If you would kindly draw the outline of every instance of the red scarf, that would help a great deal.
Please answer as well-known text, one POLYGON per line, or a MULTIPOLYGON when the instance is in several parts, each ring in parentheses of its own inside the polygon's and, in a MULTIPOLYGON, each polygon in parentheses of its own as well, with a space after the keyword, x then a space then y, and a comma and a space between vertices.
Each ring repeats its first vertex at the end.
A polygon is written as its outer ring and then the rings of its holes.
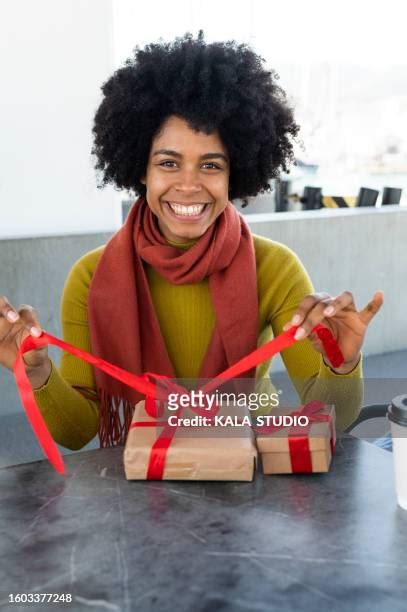
MULTIPOLYGON (((150 372, 176 378, 159 326, 142 261, 149 264, 162 276, 175 285, 200 282, 208 276, 211 295, 216 315, 216 325, 199 373, 199 378, 212 378, 256 348, 258 329, 258 306, 255 252, 251 232, 243 218, 229 201, 223 212, 191 248, 185 251, 169 245, 159 229, 157 219, 143 198, 139 198, 133 205, 123 226, 108 242, 99 261, 91 283, 88 300, 88 312, 92 354, 135 374, 150 372)), ((124 444, 131 421, 135 404, 145 398, 141 394, 95 368, 95 377, 100 403, 99 434, 101 447, 124 444)), ((255 368, 243 374, 245 378, 254 378, 255 368)))

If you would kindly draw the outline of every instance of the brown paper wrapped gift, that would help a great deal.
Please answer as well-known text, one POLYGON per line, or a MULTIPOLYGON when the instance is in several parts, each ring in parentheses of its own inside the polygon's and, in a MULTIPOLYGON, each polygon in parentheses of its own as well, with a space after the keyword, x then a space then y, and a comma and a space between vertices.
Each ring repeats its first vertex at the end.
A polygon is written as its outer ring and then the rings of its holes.
MULTIPOLYGON (((214 427, 178 427, 166 455, 163 479, 168 480, 210 480, 233 481, 252 481, 257 458, 257 452, 252 431, 249 426, 240 427, 235 430, 234 426, 214 427)), ((126 478, 130 480, 142 480, 146 479, 151 448, 161 432, 163 428, 154 426, 146 427, 138 427, 130 428, 124 451, 124 466, 126 478)), ((136 405, 132 421, 155 421, 145 412, 143 400, 136 405)), ((190 417, 195 416, 185 409, 182 417, 190 417)))
MULTIPOLYGON (((307 428, 299 427, 294 428, 284 427, 269 434, 258 434, 256 438, 257 447, 261 455, 264 474, 273 474, 317 472, 328 472, 332 457, 332 452, 335 442, 335 410, 333 405, 325 405, 317 414, 330 415, 331 421, 321 421, 311 422, 307 428), (290 451, 289 438, 304 438, 304 434, 308 439, 308 450, 299 449, 295 458, 290 451), (303 468, 308 464, 311 469, 303 468)), ((271 414, 276 415, 291 414, 286 410, 275 409, 271 414)))

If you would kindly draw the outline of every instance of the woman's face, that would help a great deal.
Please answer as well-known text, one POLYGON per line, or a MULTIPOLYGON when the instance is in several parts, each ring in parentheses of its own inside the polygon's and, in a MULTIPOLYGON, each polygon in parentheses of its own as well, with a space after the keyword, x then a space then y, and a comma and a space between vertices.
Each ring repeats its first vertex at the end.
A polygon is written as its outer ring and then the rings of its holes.
POLYGON ((142 182, 146 185, 146 200, 151 210, 157 217, 161 233, 169 240, 181 243, 202 236, 226 207, 228 200, 229 162, 226 150, 216 131, 210 135, 192 130, 184 119, 172 115, 167 119, 158 135, 153 139, 145 178, 142 182))

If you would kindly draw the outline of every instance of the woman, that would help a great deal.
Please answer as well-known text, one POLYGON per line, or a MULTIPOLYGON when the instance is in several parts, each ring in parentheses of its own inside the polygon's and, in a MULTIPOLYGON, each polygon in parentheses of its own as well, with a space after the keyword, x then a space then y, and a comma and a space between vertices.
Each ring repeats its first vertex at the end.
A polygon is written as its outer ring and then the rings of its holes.
MULTIPOLYGON (((379 291, 362 311, 357 312, 352 295, 345 291, 334 298, 324 293, 315 293, 306 271, 294 253, 279 243, 253 234, 229 200, 257 195, 293 160, 292 140, 299 130, 274 73, 265 70, 262 59, 247 47, 233 42, 206 44, 201 33, 196 40, 189 35, 172 43, 152 44, 137 52, 102 87, 104 96, 94 121, 96 168, 102 172, 102 182, 133 190, 140 195, 123 226, 106 245, 88 253, 75 263, 65 284, 61 307, 63 339, 137 374, 150 371, 178 378, 211 378, 267 340, 298 324, 297 338, 302 340, 283 352, 283 360, 303 402, 315 398, 336 402, 339 428, 347 426, 357 417, 361 396, 361 348, 367 327, 384 300, 379 291), (333 369, 311 330, 319 321, 332 329, 346 361, 340 368, 333 369)), ((65 447, 79 450, 99 432, 101 446, 124 443, 137 393, 65 352, 58 371, 44 348, 24 354, 28 374, 38 405, 55 440, 65 447)), ((26 335, 42 333, 37 313, 28 305, 15 309, 4 296, 0 300, 0 363, 11 370, 19 346, 26 335)), ((259 385, 268 385, 268 362, 246 376, 255 377, 259 385)))

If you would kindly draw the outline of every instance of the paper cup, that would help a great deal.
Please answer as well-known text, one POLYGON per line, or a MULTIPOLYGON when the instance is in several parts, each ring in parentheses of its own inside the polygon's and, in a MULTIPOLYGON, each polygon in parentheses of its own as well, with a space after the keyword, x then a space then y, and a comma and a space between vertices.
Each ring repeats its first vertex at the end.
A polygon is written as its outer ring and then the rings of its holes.
POLYGON ((391 426, 391 432, 393 444, 393 452, 396 490, 397 500, 400 507, 407 510, 407 394, 393 399, 391 404, 388 408, 388 416, 391 426))

